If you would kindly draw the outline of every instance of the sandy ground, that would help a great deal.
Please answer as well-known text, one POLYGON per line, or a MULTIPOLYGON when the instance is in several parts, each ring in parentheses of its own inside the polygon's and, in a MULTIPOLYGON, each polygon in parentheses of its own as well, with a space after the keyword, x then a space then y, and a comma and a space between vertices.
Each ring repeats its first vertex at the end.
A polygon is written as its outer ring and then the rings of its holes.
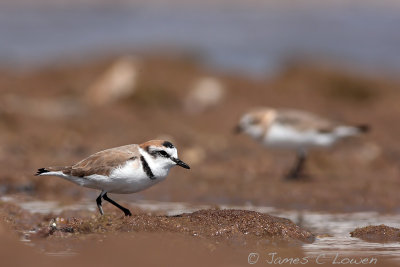
MULTIPOLYGON (((5 266, 19 266, 33 263, 37 266, 108 266, 112 264, 139 264, 143 266, 159 266, 165 264, 176 266, 202 266, 206 265, 217 266, 246 266, 250 263, 281 265, 304 264, 311 266, 323 264, 327 265, 348 264, 352 261, 384 266, 396 264, 384 258, 366 254, 339 254, 322 252, 318 254, 305 254, 300 244, 313 243, 315 236, 295 225, 289 220, 255 212, 236 210, 206 210, 174 216, 148 214, 135 208, 133 217, 123 217, 120 212, 107 208, 107 215, 101 216, 94 212, 82 211, 65 211, 60 214, 33 214, 10 203, 0 203, 0 255, 5 266)), ((356 229, 353 234, 372 242, 391 242, 398 229, 383 226, 371 227, 367 229, 356 229)))
POLYGON ((354 231, 350 233, 352 237, 356 237, 371 242, 398 242, 400 239, 400 229, 383 225, 378 225, 380 226, 369 226, 355 229, 354 231))
POLYGON ((132 217, 124 217, 118 212, 106 209, 108 215, 100 216, 96 212, 70 211, 55 216, 51 214, 43 215, 31 213, 12 204, 0 203, 0 234, 1 238, 0 247, 2 262, 8 266, 24 265, 34 261, 37 266, 59 265, 64 266, 76 265, 81 266, 108 266, 112 264, 139 264, 143 266, 159 266, 166 263, 175 266, 202 266, 206 264, 216 266, 242 266, 247 264, 249 253, 253 251, 262 252, 272 250, 290 257, 305 257, 299 245, 304 242, 309 243, 314 241, 314 235, 285 219, 254 212, 235 210, 206 210, 175 216, 149 215, 137 209, 132 217), (22 252, 25 257, 17 257, 22 252), (23 239, 25 244, 16 239, 23 239))

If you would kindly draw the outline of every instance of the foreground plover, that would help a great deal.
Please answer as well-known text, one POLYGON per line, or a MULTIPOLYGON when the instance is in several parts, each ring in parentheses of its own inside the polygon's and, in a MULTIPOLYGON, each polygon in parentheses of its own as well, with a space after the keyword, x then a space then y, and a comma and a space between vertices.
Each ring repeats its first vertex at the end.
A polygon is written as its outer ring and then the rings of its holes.
POLYGON ((346 137, 358 135, 369 130, 368 126, 364 125, 355 126, 343 124, 326 119, 305 111, 286 109, 258 108, 243 115, 236 129, 237 132, 244 132, 267 147, 282 149, 297 150, 297 162, 286 177, 292 179, 299 178, 309 149, 315 147, 329 147, 339 140, 346 137))
POLYGON ((98 152, 71 166, 39 168, 36 175, 43 176, 58 176, 81 186, 101 190, 101 192, 96 201, 99 211, 103 216, 102 202, 102 198, 122 210, 126 216, 130 216, 131 212, 108 197, 106 193, 113 193, 126 194, 138 192, 150 187, 165 179, 171 168, 176 165, 189 169, 191 168, 178 158, 177 151, 171 142, 160 140, 152 140, 139 145, 134 144, 113 148, 98 152))

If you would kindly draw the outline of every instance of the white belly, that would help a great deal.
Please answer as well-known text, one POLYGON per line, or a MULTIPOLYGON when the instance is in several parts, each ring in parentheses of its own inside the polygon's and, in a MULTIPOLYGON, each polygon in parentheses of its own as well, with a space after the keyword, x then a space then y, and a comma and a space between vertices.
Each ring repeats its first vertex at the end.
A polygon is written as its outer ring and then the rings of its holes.
POLYGON ((138 192, 146 189, 164 180, 169 172, 165 172, 165 175, 160 176, 155 176, 154 179, 150 179, 142 169, 132 165, 128 163, 126 165, 116 169, 111 172, 110 176, 100 175, 96 174, 84 177, 77 177, 65 175, 60 172, 54 173, 49 174, 51 175, 55 175, 63 178, 81 186, 100 190, 104 190, 111 193, 127 194, 132 193, 138 192))
POLYGON ((312 130, 304 131, 298 131, 291 127, 275 124, 273 124, 268 130, 264 138, 263 142, 266 146, 279 148, 296 149, 312 147, 314 146, 325 147, 331 146, 336 140, 336 136, 332 134, 322 133, 317 132, 312 130))
POLYGON ((91 176, 83 178, 89 180, 86 184, 82 186, 102 190, 112 193, 127 194, 138 192, 146 189, 152 186, 165 179, 165 177, 158 177, 154 179, 151 179, 144 175, 132 177, 127 177, 119 176, 109 177, 98 175, 91 175, 91 176))

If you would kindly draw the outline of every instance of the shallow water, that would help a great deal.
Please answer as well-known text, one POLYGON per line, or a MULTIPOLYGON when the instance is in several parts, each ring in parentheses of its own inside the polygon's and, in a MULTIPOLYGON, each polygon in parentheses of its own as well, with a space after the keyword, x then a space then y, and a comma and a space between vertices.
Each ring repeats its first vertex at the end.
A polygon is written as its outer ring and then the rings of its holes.
POLYGON ((85 58, 95 51, 99 54, 133 49, 137 50, 167 47, 177 51, 190 51, 212 66, 225 70, 237 70, 253 74, 272 73, 278 70, 286 60, 300 56, 321 57, 336 61, 344 61, 352 65, 356 64, 360 67, 374 70, 382 68, 400 70, 400 36, 397 29, 400 24, 400 6, 395 2, 384 4, 373 1, 323 1, 330 4, 319 4, 315 1, 303 1, 301 5, 291 4, 283 4, 279 1, 259 1, 255 4, 236 2, 229 4, 194 3, 177 5, 159 4, 125 0, 124 4, 108 5, 13 5, 0 3, 0 63, 11 65, 25 66, 68 58, 85 58))
MULTIPOLYGON (((222 205, 218 208, 225 209, 240 209, 256 211, 290 219, 297 224, 313 232, 317 237, 314 243, 301 245, 305 252, 309 257, 317 257, 318 255, 325 254, 327 258, 334 258, 336 254, 341 256, 352 255, 359 255, 371 257, 384 258, 400 261, 400 242, 384 243, 380 243, 366 242, 360 239, 350 237, 349 233, 358 227, 383 224, 394 227, 400 228, 400 215, 394 214, 380 214, 376 212, 366 212, 344 213, 331 214, 322 212, 318 212, 285 210, 276 209, 272 207, 254 206, 250 205, 242 206, 236 206, 222 205)), ((88 210, 93 211, 97 209, 94 202, 89 201, 82 201, 78 204, 63 206, 54 201, 40 201, 16 202, 20 207, 33 213, 49 214, 50 213, 56 214, 66 210, 88 210)), ((159 212, 172 216, 184 213, 190 213, 201 209, 212 208, 216 206, 200 205, 194 205, 186 203, 172 202, 142 201, 138 201, 131 204, 149 212, 159 212)), ((15 204, 16 200, 10 197, 2 197, 1 201, 11 201, 15 204)), ((72 252, 68 252, 53 253, 50 255, 71 255, 72 252)), ((29 235, 28 231, 22 241, 29 242, 29 235)))

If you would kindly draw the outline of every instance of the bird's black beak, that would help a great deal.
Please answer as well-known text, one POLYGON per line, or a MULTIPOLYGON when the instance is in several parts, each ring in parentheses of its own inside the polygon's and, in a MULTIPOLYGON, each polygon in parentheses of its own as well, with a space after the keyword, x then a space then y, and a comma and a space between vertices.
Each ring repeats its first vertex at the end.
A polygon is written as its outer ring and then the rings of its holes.
POLYGON ((241 133, 243 130, 241 126, 239 125, 237 125, 233 130, 234 133, 237 134, 241 133))
POLYGON ((171 157, 172 161, 173 161, 178 165, 186 169, 190 169, 189 165, 177 158, 171 157))

